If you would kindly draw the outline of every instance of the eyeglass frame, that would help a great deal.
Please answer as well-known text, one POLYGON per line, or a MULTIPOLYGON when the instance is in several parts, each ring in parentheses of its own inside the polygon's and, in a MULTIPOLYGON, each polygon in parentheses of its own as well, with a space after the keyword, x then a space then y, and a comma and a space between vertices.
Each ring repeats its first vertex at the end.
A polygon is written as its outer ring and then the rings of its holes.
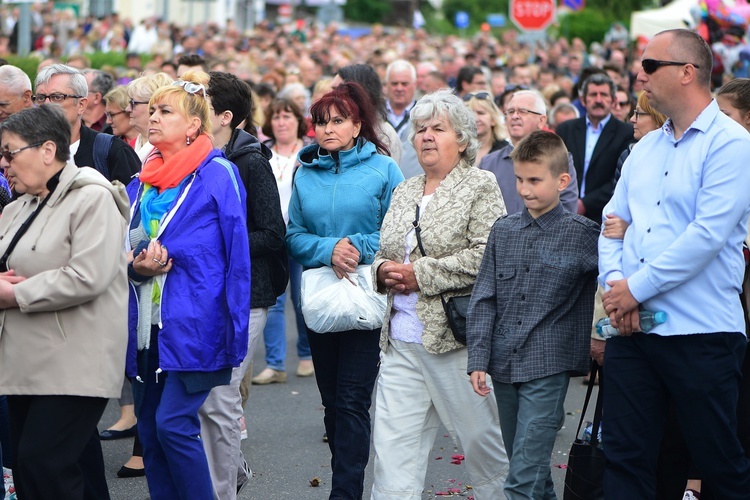
POLYGON ((135 99, 131 98, 129 100, 129 104, 132 112, 134 110, 136 105, 143 104, 147 104, 150 102, 148 101, 136 101, 135 99))
POLYGON ((84 96, 69 94, 60 93, 54 92, 56 93, 46 94, 42 93, 40 94, 36 94, 31 96, 33 102, 43 104, 48 100, 52 103, 60 104, 69 98, 79 99, 84 98, 84 96))
POLYGON ((125 110, 120 111, 115 113, 110 113, 109 111, 105 111, 105 115, 108 119, 112 120, 115 117, 120 115, 121 114, 126 113, 130 114, 125 110))
POLYGON ((647 75, 651 75, 654 73, 660 68, 664 66, 677 66, 692 65, 695 69, 700 69, 700 66, 690 62, 670 61, 652 59, 648 58, 641 61, 641 66, 643 70, 647 75), (647 67, 652 65, 652 64, 655 65, 650 71, 647 67))
POLYGON ((517 114, 520 116, 525 116, 529 114, 533 114, 539 116, 545 116, 544 114, 536 111, 525 108, 513 108, 506 110, 503 114, 506 118, 511 117, 515 114, 517 114))
POLYGON ((637 109, 633 111, 633 116, 635 117, 635 121, 638 122, 640 114, 641 115, 646 115, 651 116, 648 112, 642 111, 638 111, 637 109))
POLYGON ((0 150, 0 157, 4 158, 9 165, 10 165, 16 155, 21 152, 25 150, 37 147, 43 145, 46 141, 36 143, 32 144, 19 148, 15 150, 0 150))

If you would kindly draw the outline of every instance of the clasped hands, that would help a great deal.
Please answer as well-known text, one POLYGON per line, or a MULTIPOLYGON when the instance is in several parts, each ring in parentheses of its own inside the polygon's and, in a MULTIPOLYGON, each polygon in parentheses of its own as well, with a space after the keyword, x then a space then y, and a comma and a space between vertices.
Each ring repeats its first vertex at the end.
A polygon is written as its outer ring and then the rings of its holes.
POLYGON ((606 313, 608 314, 612 325, 619 330, 621 335, 629 336, 636 331, 640 331, 639 312, 639 304, 630 291, 627 283, 627 279, 622 279, 606 282, 611 288, 602 294, 602 303, 606 313))
POLYGON ((377 273, 378 283, 386 287, 387 289, 397 293, 407 293, 419 291, 419 286, 417 282, 412 263, 406 264, 400 264, 394 261, 387 261, 379 266, 377 273))
POLYGON ((15 275, 15 271, 11 269, 9 271, 0 273, 0 309, 6 309, 16 307, 18 306, 13 289, 13 285, 23 281, 27 278, 15 275))

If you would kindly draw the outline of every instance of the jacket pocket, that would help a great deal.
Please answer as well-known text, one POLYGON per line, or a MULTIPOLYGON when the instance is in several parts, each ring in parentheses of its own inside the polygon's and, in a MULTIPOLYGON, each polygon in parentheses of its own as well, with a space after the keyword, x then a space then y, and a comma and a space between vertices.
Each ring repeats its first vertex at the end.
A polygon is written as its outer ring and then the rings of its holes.
POLYGON ((55 314, 55 320, 59 330, 61 336, 63 340, 67 341, 67 337, 65 333, 59 311, 55 311, 54 316, 55 314))

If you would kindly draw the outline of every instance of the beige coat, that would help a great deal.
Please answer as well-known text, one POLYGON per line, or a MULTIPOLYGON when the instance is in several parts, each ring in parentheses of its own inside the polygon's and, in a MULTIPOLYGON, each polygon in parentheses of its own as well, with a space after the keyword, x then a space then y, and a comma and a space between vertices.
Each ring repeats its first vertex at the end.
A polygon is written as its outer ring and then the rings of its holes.
MULTIPOLYGON (((113 185, 92 168, 79 168, 69 162, 62 171, 59 184, 43 209, 10 255, 7 267, 28 280, 13 286, 19 307, 0 311, 0 393, 8 395, 71 395, 109 398, 119 397, 124 377, 127 340, 127 311, 128 297, 124 242, 128 216, 128 199, 122 184, 113 185)), ((38 205, 39 199, 30 195, 24 195, 4 209, 0 222, 0 256, 4 253, 16 231, 38 205)))
MULTIPOLYGON (((409 255, 420 290, 416 306, 417 315, 424 327, 422 338, 423 345, 428 352, 438 354, 465 347, 454 339, 446 318, 440 297, 442 292, 446 300, 453 295, 466 295, 471 293, 481 262, 491 228, 495 221, 507 212, 494 174, 460 162, 447 176, 420 217, 421 236, 427 257, 423 257, 416 243, 409 255)), ((422 199, 426 178, 422 175, 405 180, 397 187, 382 225, 380 237, 380 249, 373 264, 373 283, 377 282, 377 268, 388 259, 402 264, 405 256, 405 237, 415 218, 415 209, 422 199)), ((385 351, 388 346, 390 317, 394 294, 389 293, 386 314, 381 334, 381 348, 385 351)))

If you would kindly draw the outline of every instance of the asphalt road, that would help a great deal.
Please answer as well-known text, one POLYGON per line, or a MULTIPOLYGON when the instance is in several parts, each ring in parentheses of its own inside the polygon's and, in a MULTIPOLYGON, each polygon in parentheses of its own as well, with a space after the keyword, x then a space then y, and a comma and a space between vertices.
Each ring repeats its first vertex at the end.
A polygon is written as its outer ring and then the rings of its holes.
MULTIPOLYGON (((300 378, 295 376, 297 361, 295 343, 297 338, 288 332, 287 368, 290 373, 286 383, 252 387, 245 414, 250 438, 242 442, 243 451, 254 474, 251 481, 242 492, 239 498, 245 500, 326 500, 330 491, 330 456, 327 444, 323 443, 323 410, 314 378, 300 378), (316 477, 320 479, 319 487, 312 487, 309 482, 316 477)), ((423 499, 448 498, 434 493, 458 487, 463 489, 467 478, 464 466, 451 464, 450 456, 458 452, 444 428, 438 435, 430 456, 423 499)), ((132 439, 102 442, 109 486, 112 500, 141 500, 150 498, 145 478, 123 479, 116 478, 116 471, 129 457, 132 446, 132 439)), ((565 470, 558 466, 567 462, 567 454, 573 440, 585 395, 585 389, 579 377, 571 381, 565 405, 566 417, 564 426, 559 433, 551 460, 553 477, 558 498, 562 498, 565 470)), ((111 400, 99 427, 101 431, 117 420, 119 413, 116 400, 111 400)), ((263 346, 254 358, 255 373, 265 367, 263 346)), ((366 472, 365 499, 369 498, 369 492, 372 485, 372 458, 366 472)), ((471 493, 465 490, 458 498, 467 498, 471 493)))

